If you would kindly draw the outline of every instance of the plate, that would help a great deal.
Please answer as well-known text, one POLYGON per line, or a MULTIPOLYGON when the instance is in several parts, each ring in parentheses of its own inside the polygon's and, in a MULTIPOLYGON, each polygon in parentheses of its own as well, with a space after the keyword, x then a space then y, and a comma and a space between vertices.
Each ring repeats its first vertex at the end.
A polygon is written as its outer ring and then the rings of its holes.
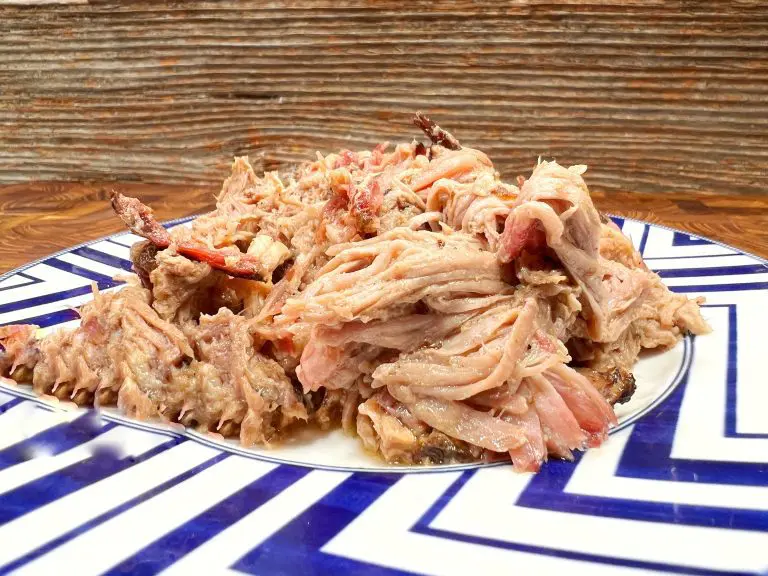
MULTIPOLYGON (((276 450, 249 450, 222 439, 160 424, 131 421, 112 410, 96 413, 38 399, 25 387, 0 386, 0 574, 212 574, 551 574, 683 573, 688 574, 754 574, 768 571, 768 378, 761 362, 766 352, 764 338, 768 317, 768 262, 729 247, 656 225, 613 218, 673 291, 707 298, 702 313, 715 330, 707 336, 685 339, 672 351, 644 356, 635 369, 639 389, 631 402, 618 408, 619 424, 603 447, 578 455, 575 462, 549 461, 537 475, 514 474, 508 465, 414 468, 385 466, 365 454, 357 441, 336 433, 326 437, 308 437, 276 450)), ((0 323, 35 323, 47 331, 78 320, 73 308, 89 300, 93 281, 104 291, 121 288, 112 275, 130 269, 129 247, 138 237, 124 233, 69 249, 0 277, 0 323)))

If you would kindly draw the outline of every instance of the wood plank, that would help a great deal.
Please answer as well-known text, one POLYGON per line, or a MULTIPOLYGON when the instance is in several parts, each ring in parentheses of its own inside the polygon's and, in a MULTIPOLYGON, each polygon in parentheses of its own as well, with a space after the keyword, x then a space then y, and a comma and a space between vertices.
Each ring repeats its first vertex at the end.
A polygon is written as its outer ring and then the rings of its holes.
POLYGON ((604 192, 765 194, 768 184, 768 4, 761 2, 625 2, 602 0, 563 3, 529 0, 519 2, 416 0, 410 2, 351 0, 169 2, 98 0, 85 5, 0 6, 0 182, 106 180, 211 186, 223 180, 233 154, 249 154, 256 168, 280 168, 311 156, 315 150, 366 147, 383 140, 404 140, 416 135, 408 119, 417 108, 429 112, 464 142, 487 151, 505 177, 528 172, 539 154, 566 163, 589 163, 591 188, 604 192))

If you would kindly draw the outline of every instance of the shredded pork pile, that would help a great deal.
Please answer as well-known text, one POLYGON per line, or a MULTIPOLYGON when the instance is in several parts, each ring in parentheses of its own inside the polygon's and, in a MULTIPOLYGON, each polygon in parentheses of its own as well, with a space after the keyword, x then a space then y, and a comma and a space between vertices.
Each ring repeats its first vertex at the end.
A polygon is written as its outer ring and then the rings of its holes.
POLYGON ((616 421, 612 404, 629 400, 635 388, 631 370, 642 348, 672 347, 684 334, 708 332, 697 303, 669 291, 645 265, 630 241, 594 208, 582 176, 585 167, 542 162, 518 186, 502 182, 485 153, 464 146, 420 113, 415 120, 431 140, 321 156, 282 179, 274 172, 258 178, 245 158, 237 158, 212 212, 168 232, 138 200, 113 193, 112 206, 133 232, 147 239, 131 248, 136 276, 120 291, 98 294, 80 310, 81 326, 38 339, 35 325, 0 327, 0 374, 31 384, 38 393, 95 406, 114 404, 136 419, 162 418, 255 445, 273 445, 308 425, 324 430, 340 426, 390 463, 433 464, 509 458, 518 471, 535 471, 549 455, 570 459, 573 451, 600 444, 616 421))

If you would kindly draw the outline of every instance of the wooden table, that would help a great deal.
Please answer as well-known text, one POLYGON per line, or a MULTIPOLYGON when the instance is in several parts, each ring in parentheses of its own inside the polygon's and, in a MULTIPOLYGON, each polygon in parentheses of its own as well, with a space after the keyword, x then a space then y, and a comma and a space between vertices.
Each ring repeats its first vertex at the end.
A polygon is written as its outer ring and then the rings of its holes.
MULTIPOLYGON (((200 213, 213 207, 215 188, 127 183, 32 183, 0 186, 0 272, 9 270, 32 260, 79 243, 123 230, 122 224, 112 213, 108 199, 108 191, 113 188, 138 197, 153 207, 158 217, 164 220, 200 213)), ((599 208, 606 212, 664 224, 682 230, 712 238, 768 258, 768 197, 681 193, 654 194, 625 192, 595 193, 592 194, 599 208)))
POLYGON ((207 210, 233 156, 248 155, 257 171, 282 169, 321 151, 368 148, 381 141, 406 141, 418 133, 409 120, 417 109, 428 113, 464 143, 487 152, 506 179, 529 171, 538 155, 565 164, 589 164, 588 183, 601 210, 646 219, 716 239, 768 257, 768 5, 765 1, 648 0, 450 0, 273 0, 221 0, 213 3, 170 0, 15 0, 0 3, 0 271, 122 228, 107 206, 107 190, 113 186, 148 201, 163 220, 207 210))
POLYGON ((485 151, 507 177, 528 171, 539 155, 567 164, 589 164, 591 188, 608 192, 766 194, 768 183, 768 3, 760 0, 719 1, 705 0, 409 0, 220 0, 212 3, 177 0, 16 0, 0 3, 0 182, 113 180, 215 186, 223 180, 232 155, 249 155, 255 168, 271 170, 311 157, 315 151, 370 147, 383 140, 401 141, 417 135, 409 120, 416 110, 426 111, 464 143, 485 151))

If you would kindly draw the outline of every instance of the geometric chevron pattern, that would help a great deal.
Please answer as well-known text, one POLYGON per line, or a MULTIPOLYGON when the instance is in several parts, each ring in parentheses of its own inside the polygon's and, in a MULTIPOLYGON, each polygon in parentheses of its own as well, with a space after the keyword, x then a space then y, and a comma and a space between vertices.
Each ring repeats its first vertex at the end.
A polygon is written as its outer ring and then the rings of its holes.
MULTIPOLYGON (((615 433, 600 449, 588 451, 572 463, 549 461, 537 475, 516 475, 506 466, 414 473, 322 469, 243 457, 165 429, 81 411, 55 409, 34 398, 24 389, 0 385, 0 574, 44 575, 55 574, 434 574, 755 574, 768 572, 768 381, 763 368, 764 328, 768 323, 768 266, 759 259, 703 239, 630 220, 615 219, 673 290, 708 298, 704 311, 714 333, 687 342, 678 387, 648 415, 615 433)), ((0 323, 33 322, 49 329, 77 319, 73 308, 89 299, 92 280, 103 290, 119 289, 112 275, 130 268, 127 249, 136 238, 125 234, 62 253, 0 278, 0 323)))

